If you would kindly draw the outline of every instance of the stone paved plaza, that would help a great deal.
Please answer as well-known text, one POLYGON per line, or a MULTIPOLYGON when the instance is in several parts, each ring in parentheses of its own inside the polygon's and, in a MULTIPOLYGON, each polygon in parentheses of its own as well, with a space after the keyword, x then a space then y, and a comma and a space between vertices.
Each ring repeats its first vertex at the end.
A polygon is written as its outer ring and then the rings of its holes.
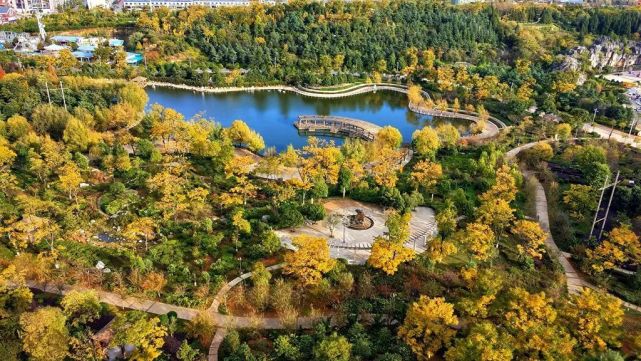
MULTIPOLYGON (((344 258, 354 264, 362 264, 367 260, 374 238, 383 235, 388 231, 385 225, 386 215, 382 207, 349 199, 333 198, 326 201, 324 205, 327 212, 326 220, 304 225, 304 226, 294 229, 276 231, 284 246, 291 248, 291 240, 295 235, 306 234, 327 238, 330 247, 330 251, 333 258, 344 258), (364 230, 357 230, 346 227, 342 224, 338 224, 335 228, 332 236, 327 220, 332 215, 347 216, 356 214, 357 209, 363 210, 366 216, 371 218, 374 223, 371 228, 364 230)), ((412 218, 410 222, 411 234, 410 239, 405 246, 412 249, 419 253, 425 252, 425 242, 432 236, 436 234, 437 230, 433 209, 426 207, 417 207, 412 213, 412 218)))

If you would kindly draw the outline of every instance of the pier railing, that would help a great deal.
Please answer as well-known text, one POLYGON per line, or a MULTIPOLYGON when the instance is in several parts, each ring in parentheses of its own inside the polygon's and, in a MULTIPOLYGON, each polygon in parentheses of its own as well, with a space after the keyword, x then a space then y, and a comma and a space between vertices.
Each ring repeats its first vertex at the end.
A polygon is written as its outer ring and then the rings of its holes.
POLYGON ((370 141, 374 139, 380 128, 379 126, 371 123, 356 119, 337 116, 311 115, 300 115, 294 125, 300 132, 327 134, 341 136, 346 136, 352 138, 358 138, 370 141))

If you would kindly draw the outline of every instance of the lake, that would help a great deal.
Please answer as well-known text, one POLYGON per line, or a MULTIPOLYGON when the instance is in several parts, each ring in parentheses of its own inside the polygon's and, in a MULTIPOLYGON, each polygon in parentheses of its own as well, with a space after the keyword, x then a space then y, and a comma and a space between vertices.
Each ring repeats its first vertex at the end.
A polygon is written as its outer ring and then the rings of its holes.
MULTIPOLYGON (((198 114, 228 127, 236 119, 242 120, 263 136, 267 148, 272 146, 281 151, 291 144, 298 148, 306 144, 307 135, 299 134, 293 124, 299 115, 329 115, 344 116, 368 121, 381 126, 392 125, 402 133, 404 142, 409 142, 414 131, 427 125, 432 126, 441 122, 450 122, 459 128, 462 133, 468 132, 469 122, 464 120, 434 119, 430 116, 417 115, 408 109, 406 95, 391 91, 381 91, 342 98, 328 99, 306 97, 292 92, 264 91, 220 93, 196 93, 192 91, 159 87, 155 89, 149 87, 145 89, 149 97, 149 105, 157 103, 165 107, 170 107, 182 113, 187 120, 198 114)), ((339 138, 332 138, 337 144, 343 141, 339 138)))

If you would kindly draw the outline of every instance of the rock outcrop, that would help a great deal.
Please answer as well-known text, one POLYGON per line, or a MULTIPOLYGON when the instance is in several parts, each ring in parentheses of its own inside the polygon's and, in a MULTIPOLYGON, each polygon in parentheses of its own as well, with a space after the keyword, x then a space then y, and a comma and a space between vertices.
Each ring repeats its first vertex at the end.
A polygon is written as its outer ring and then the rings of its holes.
POLYGON ((620 41, 605 37, 601 37, 596 40, 589 47, 581 46, 574 48, 564 58, 560 65, 560 69, 571 71, 582 71, 582 64, 588 65, 594 69, 599 70, 610 67, 616 70, 627 69, 634 66, 641 66, 641 42, 631 41, 620 41))

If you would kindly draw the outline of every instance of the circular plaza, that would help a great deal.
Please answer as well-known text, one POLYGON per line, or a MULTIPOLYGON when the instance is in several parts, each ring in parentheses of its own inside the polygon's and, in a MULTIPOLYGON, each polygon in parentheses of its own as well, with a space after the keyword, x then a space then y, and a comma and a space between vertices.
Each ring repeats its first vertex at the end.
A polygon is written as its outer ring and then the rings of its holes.
MULTIPOLYGON (((333 258, 344 258, 351 264, 362 264, 366 262, 375 238, 387 234, 385 223, 387 216, 383 207, 346 198, 329 198, 323 204, 327 214, 324 220, 316 222, 310 222, 300 227, 280 230, 276 232, 285 248, 293 248, 291 241, 293 237, 304 234, 326 238, 333 258)), ((428 207, 417 207, 412 213, 410 224, 410 237, 405 246, 419 253, 424 252, 426 243, 437 231, 434 210, 428 207)))

